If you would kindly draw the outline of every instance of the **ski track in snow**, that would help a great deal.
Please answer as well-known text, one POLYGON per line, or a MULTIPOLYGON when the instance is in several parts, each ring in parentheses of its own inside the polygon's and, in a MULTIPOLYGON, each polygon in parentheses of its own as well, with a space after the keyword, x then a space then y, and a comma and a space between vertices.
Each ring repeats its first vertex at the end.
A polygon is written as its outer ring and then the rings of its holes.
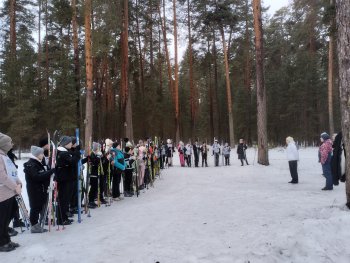
MULTIPOLYGON (((173 263, 213 263, 217 262, 268 263, 278 262, 303 263, 327 263, 331 262, 350 263, 350 221, 349 212, 345 206, 345 187, 342 183, 329 192, 320 191, 326 182, 321 173, 321 167, 317 160, 317 148, 300 149, 299 176, 300 184, 292 185, 287 183, 290 179, 288 165, 283 148, 270 150, 270 166, 252 165, 255 153, 254 149, 249 149, 247 155, 251 165, 242 167, 234 151, 231 155, 231 167, 213 167, 213 157, 209 156, 209 168, 180 168, 177 153, 175 157, 175 167, 163 170, 162 179, 155 182, 155 187, 148 190, 139 197, 126 198, 122 201, 112 203, 112 206, 91 210, 92 218, 87 218, 84 214, 82 224, 75 223, 64 230, 41 234, 31 234, 27 231, 14 237, 13 241, 20 243, 21 247, 10 253, 1 253, 0 262, 36 262, 80 262, 107 263, 111 262, 126 263, 173 263)), ((20 174, 24 183, 23 166, 24 160, 18 162, 20 174)), ((23 196, 27 203, 26 190, 23 196)))

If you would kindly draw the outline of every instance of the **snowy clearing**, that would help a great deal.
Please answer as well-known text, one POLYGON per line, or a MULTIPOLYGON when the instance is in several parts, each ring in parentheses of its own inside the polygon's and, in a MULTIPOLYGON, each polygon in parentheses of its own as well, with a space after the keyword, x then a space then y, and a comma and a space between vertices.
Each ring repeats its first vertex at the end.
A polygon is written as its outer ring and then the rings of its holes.
MULTIPOLYGON (((254 149, 249 149, 247 155, 251 165, 241 167, 236 154, 231 155, 231 166, 214 168, 211 155, 209 159, 210 168, 182 168, 178 166, 178 156, 175 157, 176 166, 163 171, 161 180, 157 180, 154 187, 144 193, 139 197, 126 198, 122 201, 113 203, 111 207, 104 207, 93 210, 91 219, 84 215, 82 224, 74 223, 63 231, 40 234, 31 234, 27 231, 14 237, 13 241, 20 243, 21 247, 10 253, 1 253, 1 262, 13 263, 18 262, 68 262, 169 263, 173 262, 188 263, 238 262, 247 263, 271 262, 318 263, 329 262, 350 263, 350 213, 345 207, 345 187, 342 183, 331 191, 320 191, 326 182, 321 173, 321 167, 317 160, 317 148, 300 149, 299 176, 299 185, 293 185, 286 183, 291 180, 284 150, 280 148, 269 151, 271 166, 265 167, 253 164, 254 149)), ((24 160, 19 163, 21 173, 24 160)))

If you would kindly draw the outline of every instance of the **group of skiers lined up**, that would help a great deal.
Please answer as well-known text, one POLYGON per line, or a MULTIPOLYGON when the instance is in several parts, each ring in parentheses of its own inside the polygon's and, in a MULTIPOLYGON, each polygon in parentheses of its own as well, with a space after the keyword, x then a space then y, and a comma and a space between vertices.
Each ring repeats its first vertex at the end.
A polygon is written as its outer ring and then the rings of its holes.
MULTIPOLYGON (((325 187, 322 188, 322 191, 333 190, 333 185, 339 185, 339 181, 344 182, 346 178, 345 173, 345 162, 346 154, 344 144, 342 141, 342 133, 334 134, 333 137, 333 142, 330 136, 324 131, 320 136, 320 140, 321 144, 319 147, 318 156, 319 161, 322 167, 322 173, 326 180, 325 187)), ((289 162, 289 166, 290 172, 292 179, 289 183, 294 184, 298 184, 299 181, 297 164, 299 160, 299 155, 297 146, 293 138, 289 136, 286 138, 287 150, 286 148, 287 158, 289 162)))
MULTIPOLYGON (((185 167, 187 164, 187 168, 192 166, 192 156, 194 159, 194 166, 199 168, 199 161, 200 155, 202 158, 202 167, 208 167, 207 158, 208 158, 208 154, 210 150, 207 143, 203 142, 200 146, 197 139, 193 145, 190 142, 185 145, 181 140, 177 148, 179 155, 181 167, 185 167)), ((215 166, 219 166, 220 159, 220 155, 222 156, 223 160, 222 164, 226 166, 230 165, 230 160, 231 148, 227 142, 224 146, 220 145, 216 138, 212 147, 212 156, 214 156, 214 160, 215 166)), ((238 158, 241 162, 241 166, 243 166, 245 161, 247 165, 249 165, 247 160, 246 153, 247 146, 243 139, 240 139, 240 143, 238 144, 237 149, 238 158)))
MULTIPOLYGON (((48 231, 42 227, 46 224, 63 225, 70 225, 73 221, 72 217, 78 213, 79 201, 77 186, 81 180, 82 191, 81 202, 85 201, 82 208, 93 209, 102 204, 109 205, 114 201, 122 200, 121 196, 130 197, 152 184, 156 177, 165 166, 172 166, 172 160, 174 149, 171 139, 165 143, 161 143, 162 147, 158 146, 158 142, 153 142, 149 139, 145 141, 140 140, 136 147, 127 139, 120 141, 114 141, 107 139, 102 143, 93 142, 91 146, 91 152, 86 154, 81 150, 76 137, 62 136, 56 150, 48 138, 41 140, 38 146, 31 146, 31 157, 24 165, 24 170, 30 209, 29 222, 30 220, 31 233, 42 233, 48 231), (55 206, 53 219, 49 223, 46 209, 49 204, 50 183, 53 177, 55 181, 55 200, 55 206), (86 177, 79 173, 78 165, 82 166, 86 162, 88 169, 86 177)), ((18 177, 17 167, 15 163, 15 156, 12 152, 13 144, 10 136, 0 133, 0 248, 0 252, 7 252, 13 250, 20 245, 11 241, 10 236, 15 236, 18 232, 8 226, 16 217, 19 223, 13 227, 22 227, 27 226, 19 218, 18 198, 22 191, 22 183, 18 177)))

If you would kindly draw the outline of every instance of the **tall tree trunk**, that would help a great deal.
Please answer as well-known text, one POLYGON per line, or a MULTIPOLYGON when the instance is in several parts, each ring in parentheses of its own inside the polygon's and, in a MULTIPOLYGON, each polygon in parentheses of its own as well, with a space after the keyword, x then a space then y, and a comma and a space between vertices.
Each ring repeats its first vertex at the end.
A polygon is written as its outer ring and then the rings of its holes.
POLYGON ((213 49, 212 62, 214 66, 214 81, 212 87, 212 100, 213 112, 214 120, 217 120, 213 124, 214 131, 214 136, 210 137, 212 138, 216 135, 219 139, 222 135, 222 126, 221 128, 222 118, 221 113, 219 105, 219 96, 218 98, 219 90, 219 86, 218 65, 218 54, 216 44, 216 37, 215 30, 213 30, 213 49), (216 134, 215 131, 216 131, 218 132, 216 134))
POLYGON ((123 27, 121 35, 121 60, 122 64, 121 75, 121 91, 120 98, 121 96, 122 116, 123 122, 125 130, 123 131, 123 135, 129 138, 133 138, 133 131, 131 99, 131 92, 129 92, 128 73, 129 68, 128 49, 128 32, 129 26, 128 19, 128 0, 123 0, 123 27))
MULTIPOLYGON (((214 138, 215 134, 214 123, 214 114, 213 97, 213 93, 212 76, 212 72, 211 59, 209 58, 210 63, 206 63, 208 64, 208 77, 207 77, 209 93, 209 107, 210 125, 210 138, 214 138)), ((209 37, 207 41, 207 45, 208 51, 207 49, 208 55, 209 56, 211 56, 210 51, 210 44, 209 37)))
POLYGON ((257 121, 258 137, 258 163, 264 165, 269 165, 268 152, 267 127, 267 123, 266 96, 266 92, 264 80, 264 66, 263 62, 264 58, 263 35, 262 25, 261 8, 261 0, 253 0, 254 27, 255 35, 256 62, 256 76, 257 98, 257 109, 258 117, 257 121))
MULTIPOLYGON (((159 34, 158 43, 159 47, 158 54, 158 60, 159 66, 158 64, 159 78, 159 88, 158 92, 159 100, 159 105, 162 105, 163 99, 163 64, 161 46, 161 31, 159 28, 159 34)), ((160 114, 160 118, 159 125, 160 123, 159 130, 161 138, 164 138, 163 114, 160 114)), ((163 107, 161 106, 160 110, 161 112, 163 111, 163 107)))
POLYGON ((41 41, 41 20, 42 4, 42 0, 38 0, 38 59, 37 72, 39 89, 39 102, 41 105, 41 101, 43 98, 43 94, 44 96, 45 92, 42 81, 42 75, 41 62, 42 58, 41 41))
POLYGON ((180 134, 179 115, 179 77, 178 70, 179 72, 178 59, 178 46, 177 25, 176 4, 176 0, 173 0, 173 13, 174 33, 174 44, 175 64, 174 74, 175 80, 174 86, 175 102, 175 118, 176 134, 175 139, 176 137, 176 142, 179 142, 180 138, 180 134))
POLYGON ((336 12, 337 12, 336 18, 338 30, 337 37, 339 69, 339 83, 340 97, 342 120, 342 128, 343 140, 345 144, 345 149, 347 154, 346 163, 346 190, 347 206, 350 210, 350 160, 349 156, 350 152, 350 88, 350 59, 349 61, 350 53, 350 12, 349 14, 350 6, 350 0, 337 0, 336 12))
POLYGON ((191 118, 191 124, 190 122, 191 128, 191 138, 194 142, 195 130, 195 119, 196 111, 195 113, 196 107, 195 109, 196 104, 195 103, 196 100, 195 93, 196 95, 194 83, 193 68, 193 51, 192 42, 191 21, 191 17, 190 0, 187 0, 187 4, 188 22, 188 38, 189 58, 189 74, 190 94, 190 98, 191 118))
POLYGON ((232 100, 231 89, 230 79, 228 57, 228 52, 225 37, 224 29, 221 25, 220 30, 222 40, 224 56, 225 70, 226 87, 227 99, 228 114, 229 122, 229 139, 230 145, 231 147, 235 147, 234 131, 233 120, 232 100))
MULTIPOLYGON (((334 80, 334 68, 333 64, 334 60, 334 36, 333 32, 334 24, 334 19, 332 18, 330 27, 329 46, 328 68, 328 100, 329 120, 329 130, 331 135, 335 134, 334 133, 334 121, 333 104, 333 100, 334 80)), ((333 6, 334 4, 334 0, 330 0, 330 5, 333 6)))
POLYGON ((150 43, 150 64, 151 72, 153 71, 154 67, 154 63, 153 46, 153 1, 151 0, 149 0, 149 14, 150 18, 149 21, 149 25, 150 43))
POLYGON ((72 11, 72 22, 73 38, 73 42, 74 64, 74 79, 76 94, 76 126, 80 128, 81 123, 80 102, 80 98, 81 94, 80 89, 81 91, 80 80, 80 68, 79 53, 78 32, 77 13, 77 9, 76 4, 77 0, 73 0, 71 1, 72 11))
MULTIPOLYGON (((161 26, 163 35, 163 39, 165 54, 166 63, 167 67, 168 83, 168 85, 172 100, 174 107, 174 111, 175 109, 176 102, 175 97, 175 93, 174 82, 172 72, 172 64, 171 66, 169 51, 167 41, 166 22, 165 4, 165 0, 164 0, 159 2, 158 9, 160 19, 162 17, 161 13, 161 9, 160 7, 162 1, 163 12, 163 17, 161 20, 161 26)), ((176 137, 176 133, 175 131, 175 135, 176 137)))
POLYGON ((16 58, 16 0, 10 0, 10 4, 9 8, 10 8, 9 12, 10 20, 10 46, 11 58, 12 62, 14 62, 16 58))
POLYGON ((49 97, 49 58, 48 39, 48 0, 45 0, 45 77, 46 95, 48 99, 49 97))
POLYGON ((85 148, 87 152, 89 151, 88 147, 88 143, 92 137, 93 133, 92 126, 93 128, 93 74, 92 55, 91 32, 91 24, 92 0, 85 0, 85 52, 86 74, 86 102, 85 125, 85 148))

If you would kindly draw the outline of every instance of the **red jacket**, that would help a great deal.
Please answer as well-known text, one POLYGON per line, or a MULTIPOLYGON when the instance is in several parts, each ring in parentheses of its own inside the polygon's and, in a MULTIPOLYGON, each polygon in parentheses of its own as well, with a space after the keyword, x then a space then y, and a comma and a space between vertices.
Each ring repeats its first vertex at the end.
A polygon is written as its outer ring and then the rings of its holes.
POLYGON ((330 153, 332 153, 332 142, 329 138, 328 140, 324 141, 322 145, 319 147, 320 157, 321 164, 325 164, 330 153))

